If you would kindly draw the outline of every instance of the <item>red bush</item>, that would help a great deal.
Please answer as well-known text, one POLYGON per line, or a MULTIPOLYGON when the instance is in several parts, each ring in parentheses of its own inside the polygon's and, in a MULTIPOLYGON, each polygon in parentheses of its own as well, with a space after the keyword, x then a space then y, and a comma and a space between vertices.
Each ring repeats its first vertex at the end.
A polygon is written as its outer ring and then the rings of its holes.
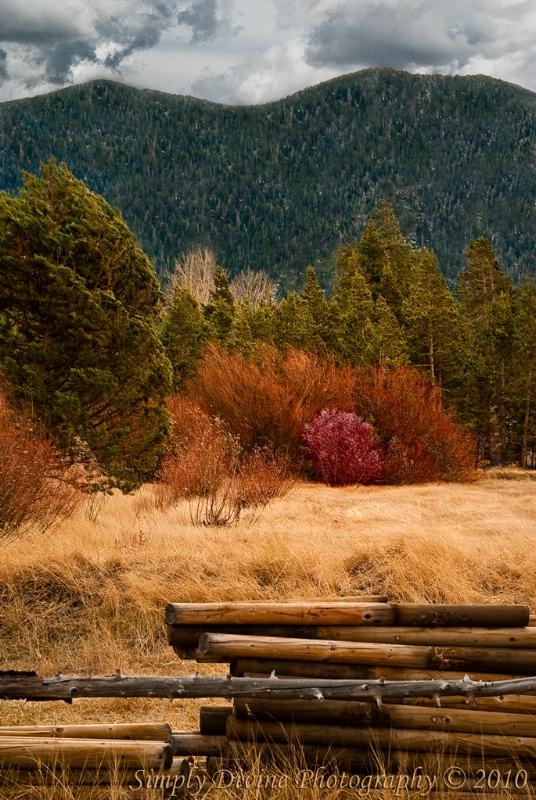
POLYGON ((374 483, 382 477, 385 467, 384 459, 375 446, 375 439, 372 426, 362 420, 353 412, 323 409, 310 424, 304 426, 301 436, 305 453, 312 463, 317 479, 330 485, 367 484, 374 483))
POLYGON ((429 382, 427 378, 416 371, 406 367, 399 367, 393 370, 382 368, 358 371, 356 377, 354 404, 357 413, 372 422, 383 446, 386 457, 385 483, 403 484, 442 480, 450 481, 469 480, 474 476, 474 441, 443 409, 440 389, 429 382))

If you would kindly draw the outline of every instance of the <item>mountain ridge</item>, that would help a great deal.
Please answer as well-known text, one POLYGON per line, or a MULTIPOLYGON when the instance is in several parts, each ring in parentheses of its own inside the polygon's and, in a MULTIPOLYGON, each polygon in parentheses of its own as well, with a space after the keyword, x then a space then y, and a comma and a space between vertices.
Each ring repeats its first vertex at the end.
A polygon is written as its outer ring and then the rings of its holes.
POLYGON ((390 200, 405 232, 414 243, 435 248, 446 276, 453 280, 463 261, 463 250, 472 238, 483 235, 491 239, 504 266, 517 282, 524 273, 535 275, 536 212, 532 198, 536 193, 536 94, 519 86, 485 76, 414 75, 385 67, 340 76, 273 102, 252 106, 231 106, 182 95, 132 87, 113 81, 96 80, 43 95, 0 103, 0 117, 3 157, 0 163, 0 188, 14 193, 20 186, 23 169, 35 173, 40 162, 54 156, 120 210, 161 273, 178 255, 196 246, 212 246, 223 265, 233 274, 246 267, 266 270, 289 288, 300 284, 307 264, 317 263, 326 284, 330 278, 330 257, 339 242, 357 239, 379 200, 390 200))

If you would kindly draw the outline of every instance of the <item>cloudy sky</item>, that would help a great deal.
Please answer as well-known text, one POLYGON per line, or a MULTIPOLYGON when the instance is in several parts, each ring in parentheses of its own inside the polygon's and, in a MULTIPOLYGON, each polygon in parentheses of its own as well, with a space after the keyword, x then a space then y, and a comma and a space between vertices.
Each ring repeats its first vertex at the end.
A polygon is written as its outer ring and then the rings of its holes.
POLYGON ((194 96, 225 103, 251 104, 273 100, 332 77, 367 67, 384 66, 421 73, 470 74, 482 73, 536 90, 536 2, 530 0, 290 0, 0 0, 0 101, 43 93, 96 78, 110 78, 138 87, 194 96))

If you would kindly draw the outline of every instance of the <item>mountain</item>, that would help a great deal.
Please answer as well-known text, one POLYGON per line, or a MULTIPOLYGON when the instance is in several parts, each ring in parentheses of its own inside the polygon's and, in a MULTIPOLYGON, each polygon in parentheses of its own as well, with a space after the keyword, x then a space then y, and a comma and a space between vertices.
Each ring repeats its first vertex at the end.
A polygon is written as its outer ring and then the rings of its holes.
POLYGON ((181 96, 137 89, 107 81, 95 81, 37 97, 0 104, 0 188, 14 193, 20 187, 22 170, 37 172, 40 163, 54 156, 119 209, 160 272, 170 267, 177 256, 199 245, 212 247, 230 274, 248 267, 266 270, 287 288, 301 284, 307 264, 316 263, 325 282, 329 282, 330 256, 341 241, 356 240, 380 199, 391 201, 405 234, 414 244, 431 246, 438 254, 445 275, 452 280, 463 263, 463 251, 471 239, 481 235, 491 239, 502 265, 517 282, 525 272, 536 276, 536 95, 511 84, 484 77, 421 76, 381 68, 363 71, 332 80, 273 103, 257 106, 230 107, 181 96))

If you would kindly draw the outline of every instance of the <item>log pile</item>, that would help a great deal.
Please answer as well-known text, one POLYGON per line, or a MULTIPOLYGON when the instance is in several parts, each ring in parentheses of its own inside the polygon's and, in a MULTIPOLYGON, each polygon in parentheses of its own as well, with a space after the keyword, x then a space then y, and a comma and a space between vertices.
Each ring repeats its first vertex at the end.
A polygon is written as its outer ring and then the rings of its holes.
MULTIPOLYGON (((165 612, 170 644, 181 658, 194 658, 199 662, 228 662, 233 677, 359 681, 399 681, 402 687, 418 681, 435 681, 435 687, 458 681, 499 681, 536 676, 536 624, 527 607, 516 605, 422 605, 389 603, 385 597, 370 596, 324 600, 259 603, 169 604, 165 612)), ((239 762, 254 744, 258 753, 279 762, 297 749, 308 765, 328 761, 345 770, 372 770, 380 758, 384 769, 407 769, 422 762, 425 753, 446 754, 475 775, 484 763, 503 772, 523 768, 530 779, 536 780, 536 695, 532 682, 531 693, 493 697, 439 696, 431 687, 429 697, 415 697, 400 689, 400 696, 321 700, 236 698, 233 706, 201 708, 200 735, 223 737, 224 763, 239 762)))
MULTIPOLYGON (((0 774, 4 785, 26 785, 30 787, 70 785, 80 787, 97 787, 92 796, 98 796, 98 787, 121 786, 145 790, 148 776, 153 787, 183 785, 187 782, 190 769, 189 761, 175 753, 174 736, 169 725, 161 723, 112 724, 17 726, 0 726, 0 774)), ((103 798, 108 790, 103 789, 103 798)))

